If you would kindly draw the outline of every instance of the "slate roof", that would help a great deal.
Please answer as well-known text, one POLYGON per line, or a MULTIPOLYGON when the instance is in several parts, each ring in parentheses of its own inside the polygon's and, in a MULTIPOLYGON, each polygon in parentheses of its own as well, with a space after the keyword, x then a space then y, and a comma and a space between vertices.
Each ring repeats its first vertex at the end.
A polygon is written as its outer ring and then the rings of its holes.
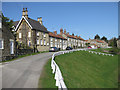
POLYGON ((14 20, 13 25, 16 27, 19 22, 20 21, 15 21, 14 20))
POLYGON ((30 18, 27 19, 30 24, 33 28, 33 29, 42 31, 43 32, 48 32, 46 27, 45 27, 39 23, 39 21, 34 20, 30 18))
MULTIPOLYGON (((33 30, 38 30, 42 32, 47 32, 48 34, 47 28, 40 24, 39 21, 34 20, 30 18, 27 19, 27 20, 32 27, 33 30)), ((20 21, 16 21, 12 23, 14 24, 15 28, 19 22, 20 21)))

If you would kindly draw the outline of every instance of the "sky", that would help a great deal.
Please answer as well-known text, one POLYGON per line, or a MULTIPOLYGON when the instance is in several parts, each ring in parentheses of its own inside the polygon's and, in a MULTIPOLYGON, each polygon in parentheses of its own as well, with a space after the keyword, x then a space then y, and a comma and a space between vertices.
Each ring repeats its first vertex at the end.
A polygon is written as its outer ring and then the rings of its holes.
POLYGON ((113 37, 117 37, 118 35, 118 3, 116 2, 21 2, 3 2, 2 5, 2 11, 4 15, 5 16, 15 21, 17 21, 21 19, 22 15, 22 11, 23 7, 26 8, 28 8, 28 16, 33 19, 37 20, 37 17, 42 17, 43 21, 43 25, 50 31, 52 32, 56 30, 58 34, 60 32, 60 28, 67 29, 65 30, 71 34, 74 33, 75 35, 79 35, 84 39, 86 40, 90 38, 91 38, 92 40, 97 33, 100 37, 104 36, 110 39, 113 37))

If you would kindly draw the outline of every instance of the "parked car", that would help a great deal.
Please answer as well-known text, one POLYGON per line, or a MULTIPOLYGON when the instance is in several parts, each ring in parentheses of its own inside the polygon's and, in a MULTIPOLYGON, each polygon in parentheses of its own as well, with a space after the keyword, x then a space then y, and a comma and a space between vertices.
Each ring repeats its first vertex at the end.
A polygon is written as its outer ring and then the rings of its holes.
POLYGON ((90 46, 88 46, 88 48, 93 48, 90 46))
POLYGON ((68 46, 66 49, 67 50, 72 50, 73 48, 68 46))
POLYGON ((55 47, 50 47, 49 53, 50 52, 54 52, 59 51, 59 48, 55 47))

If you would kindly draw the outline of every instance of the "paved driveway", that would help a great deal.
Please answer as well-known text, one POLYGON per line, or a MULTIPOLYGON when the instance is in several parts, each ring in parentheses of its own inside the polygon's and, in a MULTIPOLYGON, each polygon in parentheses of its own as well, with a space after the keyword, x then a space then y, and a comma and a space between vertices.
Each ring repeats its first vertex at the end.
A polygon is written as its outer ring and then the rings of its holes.
MULTIPOLYGON (((3 65, 2 70, 2 88, 37 88, 38 86, 38 81, 43 67, 48 60, 50 57, 51 59, 51 57, 53 53, 51 52, 47 52, 49 53, 42 53, 37 55, 25 57, 17 60, 15 61, 10 62, 7 64, 3 65)), ((1 78, 1 74, 0 76, 1 78)))

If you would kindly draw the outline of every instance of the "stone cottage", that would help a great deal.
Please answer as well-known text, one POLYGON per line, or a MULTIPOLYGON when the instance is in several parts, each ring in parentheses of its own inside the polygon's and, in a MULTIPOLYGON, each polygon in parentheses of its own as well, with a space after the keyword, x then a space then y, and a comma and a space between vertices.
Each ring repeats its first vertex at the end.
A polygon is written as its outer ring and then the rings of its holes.
POLYGON ((35 48, 39 51, 48 51, 49 49, 49 32, 48 32, 46 27, 44 26, 42 21, 42 17, 37 18, 37 20, 32 19, 28 17, 28 12, 27 8, 23 8, 22 15, 22 17, 20 21, 18 21, 14 22, 14 26, 13 26, 15 29, 16 34, 17 32, 17 38, 16 36, 17 42, 24 44, 24 45, 29 47, 31 48, 35 48))
POLYGON ((10 30, 9 30, 3 25, 2 24, 2 29, 0 29, 0 61, 3 60, 7 60, 12 59, 15 55, 16 48, 15 47, 15 38, 13 34, 12 34, 10 30))

